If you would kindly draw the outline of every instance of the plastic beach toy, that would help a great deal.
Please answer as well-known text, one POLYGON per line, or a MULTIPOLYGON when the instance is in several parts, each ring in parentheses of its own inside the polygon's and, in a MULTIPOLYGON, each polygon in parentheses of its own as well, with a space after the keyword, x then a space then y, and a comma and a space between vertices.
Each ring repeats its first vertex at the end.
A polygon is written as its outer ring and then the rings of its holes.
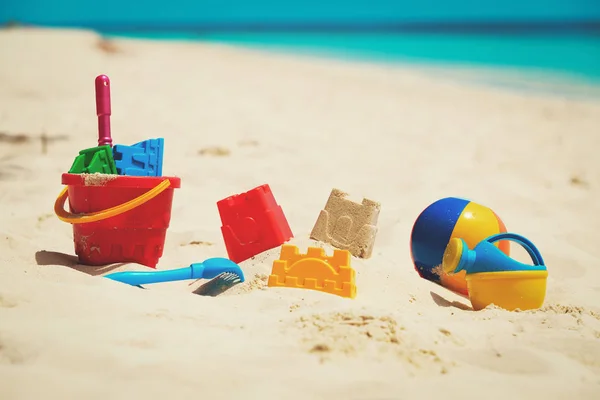
POLYGON ((116 165, 114 159, 113 152, 109 145, 105 145, 82 150, 81 150, 75 159, 68 173, 75 173, 79 174, 84 173, 93 174, 91 173, 113 174, 117 174, 116 165))
POLYGON ((62 183, 68 186, 60 193, 55 203, 55 214, 63 221, 72 224, 75 249, 80 263, 90 265, 103 265, 120 262, 133 262, 154 268, 162 255, 167 231, 170 223, 174 189, 180 187, 180 179, 176 177, 135 177, 110 175, 111 179, 95 181, 90 179, 94 175, 63 174, 62 183), (68 197, 71 212, 64 211, 64 203, 68 197))
POLYGON ((452 239, 444 252, 442 267, 447 274, 454 274, 465 270, 470 300, 474 310, 480 310, 492 304, 510 311, 517 309, 524 310, 541 308, 545 298, 548 272, 541 255, 533 243, 524 237, 513 233, 504 233, 491 236, 479 243, 473 250, 469 250, 464 240, 459 238, 452 239), (493 244, 500 241, 511 241, 520 245, 526 250, 533 261, 533 265, 529 265, 516 261, 505 254, 493 244))
POLYGON ((113 280, 135 286, 139 286, 149 284, 192 279, 212 279, 223 274, 233 274, 240 278, 240 282, 244 282, 244 275, 239 265, 226 258, 210 258, 201 263, 196 263, 184 268, 160 271, 133 271, 119 272, 105 275, 105 277, 113 280))
MULTIPOLYGON (((464 296, 468 296, 468 289, 464 271, 450 276, 444 272, 441 267, 443 254, 450 240, 454 238, 462 238, 469 248, 473 248, 480 242, 491 235, 507 232, 506 227, 502 221, 494 211, 487 207, 462 198, 448 197, 436 201, 430 205, 419 215, 414 224, 411 235, 410 244, 411 254, 415 269, 421 277, 436 283, 448 289, 464 296)), ((510 255, 510 249, 509 242, 503 241, 496 244, 505 255, 510 255)))
MULTIPOLYGON (((110 129, 110 86, 108 77, 101 75, 95 79, 96 97, 96 111, 98 118, 98 147, 83 150, 75 161, 70 172, 62 175, 62 183, 67 186, 61 192, 55 201, 54 210, 59 219, 73 225, 73 235, 75 250, 81 264, 100 265, 123 262, 133 262, 154 268, 162 256, 167 228, 169 227, 174 189, 179 188, 181 183, 179 177, 147 176, 128 176, 118 175, 113 156, 112 141, 110 129), (68 198, 70 212, 63 209, 68 198), (97 172, 105 174, 91 174, 97 172)), ((160 146, 160 167, 156 158, 151 160, 155 169, 145 175, 162 175, 162 139, 155 141, 147 141, 149 145, 141 150, 151 149, 145 153, 150 158, 155 152, 156 146, 160 146)), ((139 161, 139 153, 134 151, 133 156, 139 161)))
POLYGON ((116 173, 120 175, 137 176, 162 176, 162 170, 164 147, 164 138, 156 138, 143 141, 130 146, 118 144, 115 144, 112 149, 113 156, 116 167, 116 173))
POLYGON ((104 145, 112 146, 112 141, 110 123, 111 109, 110 86, 110 81, 107 75, 98 75, 95 80, 96 104, 96 112, 98 119, 98 146, 106 146, 104 145))
POLYGON ((110 90, 110 79, 105 75, 98 75, 95 80, 96 113, 98 120, 98 146, 96 147, 81 150, 70 168, 69 173, 90 173, 117 174, 117 170, 113 156, 111 131, 110 126, 111 107, 110 90))

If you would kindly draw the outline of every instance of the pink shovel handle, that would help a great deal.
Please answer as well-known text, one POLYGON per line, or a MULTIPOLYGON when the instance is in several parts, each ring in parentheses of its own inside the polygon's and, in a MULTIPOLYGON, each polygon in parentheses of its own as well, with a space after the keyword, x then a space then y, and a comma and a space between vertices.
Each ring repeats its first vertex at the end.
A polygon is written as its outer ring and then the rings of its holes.
POLYGON ((110 125, 111 106, 110 93, 110 79, 105 75, 98 75, 95 80, 96 107, 98 120, 98 146, 108 145, 112 147, 112 141, 110 125))

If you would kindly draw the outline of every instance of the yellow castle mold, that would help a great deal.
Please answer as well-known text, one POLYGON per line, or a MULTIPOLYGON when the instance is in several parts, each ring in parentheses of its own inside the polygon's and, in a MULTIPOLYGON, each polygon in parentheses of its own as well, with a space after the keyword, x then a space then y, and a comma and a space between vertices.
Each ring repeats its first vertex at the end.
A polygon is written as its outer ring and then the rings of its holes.
POLYGON ((282 246, 279 259, 274 261, 271 275, 268 280, 268 287, 285 287, 310 289, 324 292, 348 298, 356 298, 355 272, 350 266, 350 252, 346 250, 335 250, 332 257, 326 256, 324 249, 316 247, 308 247, 306 254, 300 254, 297 246, 287 244, 282 246))

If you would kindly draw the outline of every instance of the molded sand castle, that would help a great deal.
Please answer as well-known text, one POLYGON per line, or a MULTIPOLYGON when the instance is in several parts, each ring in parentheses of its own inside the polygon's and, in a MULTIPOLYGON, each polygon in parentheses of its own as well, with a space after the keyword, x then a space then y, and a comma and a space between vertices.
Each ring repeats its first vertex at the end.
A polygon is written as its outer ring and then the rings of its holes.
POLYGON ((320 213, 310 236, 313 239, 328 243, 337 248, 349 250, 353 256, 361 258, 370 258, 374 247, 377 230, 377 222, 381 205, 373 200, 365 199, 359 204, 345 198, 348 194, 338 189, 333 189, 324 208, 320 213))

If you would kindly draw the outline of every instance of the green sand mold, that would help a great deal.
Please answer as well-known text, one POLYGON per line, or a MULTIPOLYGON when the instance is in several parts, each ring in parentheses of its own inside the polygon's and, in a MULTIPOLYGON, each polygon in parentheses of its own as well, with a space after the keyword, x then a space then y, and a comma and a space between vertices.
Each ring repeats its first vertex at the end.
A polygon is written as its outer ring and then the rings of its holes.
POLYGON ((113 157, 112 148, 108 145, 81 150, 75 159, 68 173, 77 174, 85 173, 90 174, 96 173, 109 174, 117 174, 116 165, 113 157))

